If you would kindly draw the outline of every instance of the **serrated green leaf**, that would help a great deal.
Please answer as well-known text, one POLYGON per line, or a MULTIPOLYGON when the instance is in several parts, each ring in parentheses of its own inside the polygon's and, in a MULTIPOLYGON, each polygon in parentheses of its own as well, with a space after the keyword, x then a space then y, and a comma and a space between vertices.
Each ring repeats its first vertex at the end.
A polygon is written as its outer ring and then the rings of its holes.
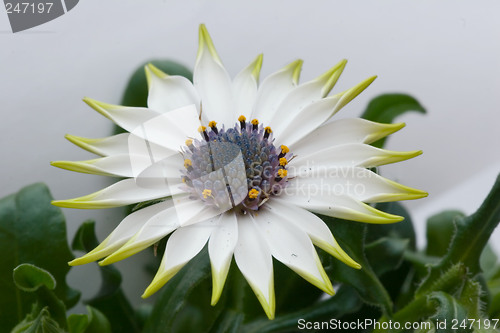
POLYGON ((436 313, 429 318, 434 321, 436 328, 436 333, 449 333, 453 332, 462 333, 468 333, 474 331, 469 328, 467 320, 468 318, 467 310, 457 300, 447 293, 441 292, 433 292, 428 297, 428 302, 433 303, 436 308, 436 313), (455 319, 459 324, 463 322, 467 323, 467 327, 460 327, 457 324, 457 329, 452 329, 452 324, 455 319), (444 322, 448 323, 444 328, 440 328, 439 324, 444 322))
MULTIPOLYGON (((136 319, 134 311, 123 292, 120 286, 121 282, 121 275, 119 271, 111 265, 106 266, 99 266, 102 282, 101 287, 97 295, 91 299, 85 302, 104 314, 109 321, 113 332, 140 332, 140 326, 136 319)), ((73 249, 78 250, 90 251, 98 245, 97 237, 95 235, 95 225, 94 221, 86 221, 80 227, 75 235, 72 244, 73 249)))
POLYGON ((65 333, 65 330, 59 327, 58 323, 53 319, 51 318, 50 313, 46 307, 41 309, 37 306, 33 306, 32 312, 27 314, 25 318, 12 329, 11 333, 65 333))
POLYGON ((336 260, 332 260, 332 264, 324 268, 331 277, 333 281, 339 281, 350 285, 356 289, 361 297, 366 303, 380 307, 386 314, 391 314, 393 305, 392 301, 387 291, 373 270, 365 254, 365 240, 367 228, 366 224, 321 216, 333 232, 340 246, 357 262, 363 267, 358 270, 354 269, 336 260))
POLYGON ((53 276, 49 272, 45 270, 30 264, 21 264, 13 270, 13 277, 15 285, 20 289, 27 292, 33 292, 44 286, 50 290, 53 290, 56 286, 56 282, 53 276))
MULTIPOLYGON (((422 113, 426 113, 426 111, 422 105, 413 97, 406 94, 393 93, 395 94, 385 94, 378 96, 371 100, 361 117, 368 120, 383 123, 391 123, 395 118, 404 113, 414 111, 422 113)), ((385 138, 372 143, 372 145, 380 148, 384 146, 385 138)))
POLYGON ((455 219, 456 229, 457 230, 451 242, 449 249, 446 254, 437 265, 432 266, 428 275, 421 285, 417 292, 420 294, 427 292, 435 284, 437 280, 441 279, 442 273, 458 263, 466 267, 467 273, 471 276, 481 273, 480 262, 480 257, 493 231, 500 221, 500 176, 498 176, 492 189, 485 200, 475 213, 467 217, 463 218, 459 217, 455 219))
POLYGON ((448 250, 456 228, 454 223, 455 219, 464 217, 466 215, 461 212, 456 210, 448 210, 431 216, 427 221, 427 227, 426 231, 427 237, 427 243, 426 254, 430 256, 440 257, 446 254, 448 250))
POLYGON ((67 263, 73 258, 66 239, 66 229, 64 217, 60 209, 50 204, 52 198, 47 187, 43 184, 35 184, 21 189, 18 193, 0 199, 0 251, 6 255, 0 256, 0 332, 7 332, 30 312, 32 303, 36 300, 36 294, 21 292, 16 288, 12 275, 14 268, 23 263, 29 263, 48 271, 58 281, 53 293, 63 301, 67 307, 72 307, 77 301, 80 295, 77 291, 70 289, 66 283, 66 275, 70 268, 67 263))

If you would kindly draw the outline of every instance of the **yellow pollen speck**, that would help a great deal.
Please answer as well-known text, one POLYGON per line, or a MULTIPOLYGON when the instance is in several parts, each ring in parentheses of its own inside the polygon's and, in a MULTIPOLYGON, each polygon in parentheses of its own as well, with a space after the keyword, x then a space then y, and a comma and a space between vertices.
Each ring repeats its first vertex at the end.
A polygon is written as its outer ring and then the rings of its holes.
POLYGON ((251 189, 248 194, 249 198, 252 199, 256 199, 258 197, 259 193, 259 191, 255 189, 251 189))
POLYGON ((192 161, 189 159, 185 159, 184 162, 184 167, 187 168, 191 166, 192 166, 192 161))
POLYGON ((241 122, 245 122, 246 121, 246 117, 242 115, 240 117, 239 115, 238 121, 241 122))
POLYGON ((290 152, 288 151, 290 151, 288 147, 284 145, 281 145, 281 152, 285 154, 290 152))
POLYGON ((279 162, 280 166, 284 166, 287 165, 288 162, 286 158, 283 157, 279 159, 279 162))
POLYGON ((193 140, 191 139, 187 139, 185 142, 186 146, 189 146, 193 144, 193 140))
POLYGON ((214 121, 210 121, 209 124, 210 129, 211 128, 216 127, 217 123, 214 121))
POLYGON ((256 119, 253 119, 251 122, 252 125, 258 125, 259 123, 260 122, 256 119))
POLYGON ((202 194, 205 200, 206 199, 209 197, 211 197, 212 193, 212 191, 208 189, 204 189, 202 193, 202 194))
POLYGON ((198 132, 200 132, 200 133, 205 131, 206 129, 206 127, 205 126, 201 126, 198 128, 198 132))
POLYGON ((267 133, 271 133, 272 131, 271 127, 267 126, 269 127, 265 127, 265 132, 267 133))
POLYGON ((278 176, 281 178, 285 178, 287 175, 287 170, 285 169, 282 169, 278 170, 278 176))

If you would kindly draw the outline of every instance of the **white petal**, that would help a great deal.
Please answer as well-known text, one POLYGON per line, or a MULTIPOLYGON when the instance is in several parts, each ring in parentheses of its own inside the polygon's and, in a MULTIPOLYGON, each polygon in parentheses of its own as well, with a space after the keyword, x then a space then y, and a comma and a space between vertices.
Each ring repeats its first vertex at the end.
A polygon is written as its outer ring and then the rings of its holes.
MULTIPOLYGON (((147 223, 131 238, 123 246, 100 262, 98 263, 101 265, 107 265, 124 259, 156 243, 170 233, 178 228, 180 228, 183 217, 178 214, 178 207, 185 204, 190 206, 197 205, 204 205, 200 200, 192 200, 185 196, 181 198, 173 201, 175 204, 149 219, 147 223)), ((195 222, 199 222, 205 219, 200 218, 195 222)))
POLYGON ((198 112, 195 105, 190 105, 170 111, 166 113, 161 113, 145 108, 140 108, 126 107, 108 104, 96 101, 85 97, 84 101, 90 106, 114 122, 121 127, 134 135, 129 137, 129 141, 133 140, 137 137, 149 142, 155 143, 162 147, 177 151, 185 142, 186 138, 195 135, 200 124, 198 112), (168 127, 168 131, 164 130, 168 127))
POLYGON ((346 254, 335 239, 330 230, 321 218, 306 210, 297 206, 290 204, 286 201, 277 197, 265 204, 276 211, 278 211, 282 219, 300 229, 308 234, 314 244, 348 265, 355 268, 359 268, 362 267, 346 254))
POLYGON ((282 217, 282 209, 274 209, 270 206, 263 206, 255 220, 270 249, 272 256, 293 270, 309 282, 321 289, 328 294, 333 295, 334 291, 330 281, 322 266, 318 256, 311 241, 306 233, 282 217))
POLYGON ((85 138, 67 134, 65 137, 71 142, 76 145, 88 151, 101 156, 108 156, 128 153, 128 141, 129 133, 122 133, 120 134, 103 138, 85 138))
POLYGON ((138 185, 135 179, 126 179, 118 182, 104 189, 88 195, 72 199, 54 201, 51 203, 59 207, 72 208, 95 209, 117 207, 150 200, 161 198, 184 192, 179 187, 181 184, 180 177, 169 180, 167 183, 158 184, 154 187, 150 187, 146 188, 138 185))
POLYGON ((153 110, 160 112, 168 112, 185 106, 194 104, 198 108, 200 104, 200 98, 192 83, 184 77, 180 76, 170 76, 162 72, 151 64, 148 64, 145 68, 149 86, 148 99, 148 107, 153 110))
POLYGON ((167 243, 165 252, 158 270, 153 280, 142 296, 143 298, 148 297, 154 293, 164 285, 171 278, 188 262, 202 250, 216 225, 216 219, 210 219, 210 220, 198 223, 190 226, 177 229, 170 237, 167 243))
POLYGON ((334 109, 340 98, 336 96, 332 96, 315 101, 305 107, 294 117, 290 116, 290 120, 285 127, 280 130, 273 127, 273 135, 278 142, 286 143, 287 146, 291 146, 298 141, 313 131, 331 117, 334 109))
POLYGON ((297 86, 303 61, 301 60, 296 60, 283 68, 267 77, 259 87, 254 108, 252 112, 252 119, 257 119, 262 123, 269 125, 270 121, 279 105, 288 93, 297 86))
POLYGON ((370 223, 392 223, 402 221, 402 217, 386 213, 376 209, 358 200, 352 198, 347 195, 337 195, 330 193, 328 196, 321 193, 317 186, 305 185, 300 185, 295 182, 296 178, 290 181, 282 196, 288 203, 293 204, 319 214, 339 218, 355 221, 370 223))
POLYGON ((215 305, 219 299, 221 295, 229 269, 233 254, 238 238, 238 227, 236 215, 232 212, 231 213, 221 214, 217 227, 213 229, 212 235, 210 237, 208 249, 209 253, 212 271, 213 288, 211 305, 215 305))
POLYGON ((325 168, 313 167, 307 169, 291 181, 289 185, 292 189, 309 192, 319 196, 327 197, 348 196, 360 201, 373 203, 380 202, 417 199, 427 196, 427 193, 422 191, 405 186, 385 178, 367 169, 358 167, 339 167, 335 165, 325 168))
POLYGON ((307 106, 316 101, 325 97, 329 92, 337 81, 345 66, 347 60, 342 60, 342 61, 325 73, 315 79, 300 85, 292 90, 286 95, 271 119, 270 125, 272 128, 275 135, 279 136, 292 121, 307 106))
POLYGON ((216 51, 209 34, 204 25, 200 25, 199 36, 199 48, 193 76, 194 84, 201 98, 202 118, 206 121, 211 121, 213 120, 226 125, 226 127, 231 126, 236 122, 236 113, 232 85, 230 78, 223 65, 216 51))
POLYGON ((359 118, 350 118, 348 119, 341 119, 330 122, 318 128, 301 140, 289 146, 292 153, 300 156, 308 154, 312 151, 317 151, 333 146, 348 143, 370 143, 382 138, 399 130, 404 127, 404 123, 392 124, 384 124, 373 122, 359 118))
MULTIPOLYGON (((122 154, 118 155, 110 156, 97 159, 82 161, 57 161, 51 162, 51 165, 64 169, 72 171, 92 174, 109 176, 126 177, 134 177, 131 160, 133 160, 137 163, 142 165, 146 164, 146 165, 150 164, 150 159, 146 156, 141 156, 137 155, 133 156, 126 154, 122 154)), ((179 175, 178 166, 175 170, 179 175)), ((172 174, 171 170, 169 174, 172 174)))
POLYGON ((235 248, 234 254, 236 263, 239 269, 253 290, 267 315, 270 319, 274 319, 275 301, 273 274, 273 267, 271 254, 267 243, 262 236, 250 215, 238 216, 238 242, 235 248))
POLYGON ((121 247, 133 236, 154 218, 154 221, 168 217, 172 212, 173 205, 172 200, 168 200, 144 208, 130 214, 121 221, 120 223, 105 240, 94 249, 85 255, 72 261, 69 265, 76 265, 85 264, 102 258, 112 253, 121 247))
MULTIPOLYGON (((248 66, 239 73, 233 80, 233 86, 236 109, 236 116, 244 115, 248 120, 250 118, 257 94, 259 77, 263 56, 261 54, 248 66)), ((234 123, 237 120, 233 120, 234 123)))
POLYGON ((337 168, 342 167, 363 167, 367 168, 392 163, 398 162, 412 158, 421 154, 421 151, 415 151, 403 152, 391 151, 377 148, 370 145, 359 143, 350 143, 334 146, 316 151, 312 151, 308 154, 304 155, 298 155, 293 161, 293 167, 290 165, 288 172, 288 177, 292 177, 307 173, 310 168, 324 170, 334 166, 337 168))

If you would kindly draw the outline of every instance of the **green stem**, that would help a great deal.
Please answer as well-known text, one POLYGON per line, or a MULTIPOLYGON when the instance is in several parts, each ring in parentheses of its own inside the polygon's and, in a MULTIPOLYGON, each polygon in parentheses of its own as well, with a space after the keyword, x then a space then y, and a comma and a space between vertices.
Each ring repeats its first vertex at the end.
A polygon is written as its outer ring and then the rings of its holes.
MULTIPOLYGON (((427 296, 423 296, 415 299, 406 306, 394 314, 395 315, 391 318, 384 316, 379 319, 379 323, 389 322, 389 320, 393 322, 398 322, 402 324, 401 327, 404 327, 404 323, 409 322, 414 322, 418 321, 422 318, 432 315, 435 311, 435 307, 430 304, 427 300, 427 296)), ((387 332, 387 330, 380 328, 373 330, 373 333, 383 333, 387 332)), ((389 332, 398 332, 403 330, 394 330, 394 329, 389 332)))

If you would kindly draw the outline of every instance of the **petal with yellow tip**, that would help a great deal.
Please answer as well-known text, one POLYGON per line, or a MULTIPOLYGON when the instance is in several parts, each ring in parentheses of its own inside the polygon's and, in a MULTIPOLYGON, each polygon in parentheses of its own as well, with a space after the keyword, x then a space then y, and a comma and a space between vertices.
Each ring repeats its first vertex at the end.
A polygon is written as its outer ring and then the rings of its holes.
POLYGON ((106 239, 94 249, 82 257, 75 259, 69 263, 71 266, 84 264, 98 260, 107 256, 116 251, 126 243, 138 232, 149 223, 150 226, 155 221, 161 220, 165 218, 167 220, 173 213, 172 209, 173 205, 172 200, 166 200, 166 201, 155 204, 134 212, 125 217, 106 239))
POLYGON ((289 146, 293 153, 299 156, 309 154, 312 150, 317 151, 325 149, 332 146, 350 143, 370 143, 387 136, 399 130, 404 127, 405 123, 391 124, 383 124, 374 122, 359 118, 347 118, 345 119, 340 119, 329 122, 321 126, 300 140, 289 146))
POLYGON ((237 116, 235 105, 231 80, 216 51, 211 38, 205 26, 200 24, 199 33, 199 48, 193 75, 194 86, 198 92, 201 99, 202 119, 207 122, 214 119, 223 124, 229 125, 235 122, 237 116))
POLYGON ((304 209, 289 203, 285 200, 278 198, 268 203, 269 207, 278 212, 285 221, 292 224, 307 234, 315 245, 327 252, 351 267, 359 269, 361 266, 350 257, 340 246, 335 239, 327 225, 316 215, 304 209))
POLYGON ((103 156, 108 156, 128 153, 129 149, 128 145, 129 133, 123 133, 112 136, 103 138, 86 138, 68 134, 64 137, 69 141, 83 149, 98 155, 103 156))
POLYGON ((262 65, 263 55, 261 54, 248 66, 241 71, 233 80, 233 85, 236 107, 238 115, 243 115, 247 118, 250 118, 257 94, 260 70, 262 65))
POLYGON ((272 257, 271 253, 268 245, 255 222, 253 217, 248 214, 238 216, 238 242, 235 248, 234 256, 237 266, 251 287, 269 319, 273 319, 275 314, 275 300, 272 257))
POLYGON ((104 189, 91 194, 79 197, 73 199, 52 201, 52 204, 59 207, 67 208, 90 209, 98 209, 125 206, 131 204, 171 196, 171 195, 183 193, 179 186, 182 183, 180 179, 172 179, 171 183, 167 184, 157 184, 153 187, 143 187, 137 184, 136 179, 128 179, 122 180, 104 189))
POLYGON ((317 78, 299 85, 288 93, 280 104, 270 121, 269 125, 273 127, 274 131, 278 133, 285 129, 298 114, 307 106, 316 101, 323 99, 329 92, 337 81, 343 70, 347 61, 342 59, 336 66, 317 78))
POLYGON ((153 65, 149 64, 145 68, 149 84, 148 100, 147 102, 150 109, 157 111, 161 113, 170 111, 193 104, 199 109, 200 103, 200 99, 196 90, 191 82, 184 77, 180 76, 159 75, 153 65))
POLYGON ((208 250, 210 258, 212 273, 212 279, 213 283, 211 304, 214 305, 218 302, 224 286, 231 262, 235 246, 238 240, 238 227, 236 215, 232 212, 229 212, 221 215, 217 226, 211 234, 208 246, 208 250))
POLYGON ((202 250, 216 225, 217 218, 213 218, 193 225, 177 229, 170 237, 167 242, 166 248, 159 268, 152 282, 147 288, 142 296, 144 298, 148 297, 154 293, 166 283, 188 262, 202 250))
POLYGON ((403 221, 403 217, 383 212, 347 195, 336 195, 332 194, 328 196, 318 195, 319 191, 317 187, 309 187, 298 184, 293 178, 289 183, 287 190, 281 197, 289 203, 319 214, 328 216, 366 223, 383 224, 393 223, 403 221))
POLYGON ((310 152, 309 154, 299 155, 294 160, 294 168, 291 168, 289 174, 290 177, 306 172, 310 167, 327 169, 332 166, 339 167, 362 167, 369 168, 402 161, 421 155, 422 151, 413 151, 403 152, 381 149, 362 143, 346 143, 348 144, 335 145, 328 148, 310 152))
POLYGON ((302 60, 296 60, 286 66, 278 71, 265 78, 259 87, 251 117, 248 119, 253 119, 255 118, 268 125, 274 113, 287 94, 297 86, 299 77, 303 62, 302 60))
POLYGON ((334 293, 333 287, 322 266, 312 243, 307 233, 291 224, 283 217, 281 210, 276 210, 269 206, 263 206, 259 213, 259 217, 254 219, 259 229, 262 236, 266 240, 272 256, 287 266, 312 284, 316 286, 328 294, 333 295, 334 293))

